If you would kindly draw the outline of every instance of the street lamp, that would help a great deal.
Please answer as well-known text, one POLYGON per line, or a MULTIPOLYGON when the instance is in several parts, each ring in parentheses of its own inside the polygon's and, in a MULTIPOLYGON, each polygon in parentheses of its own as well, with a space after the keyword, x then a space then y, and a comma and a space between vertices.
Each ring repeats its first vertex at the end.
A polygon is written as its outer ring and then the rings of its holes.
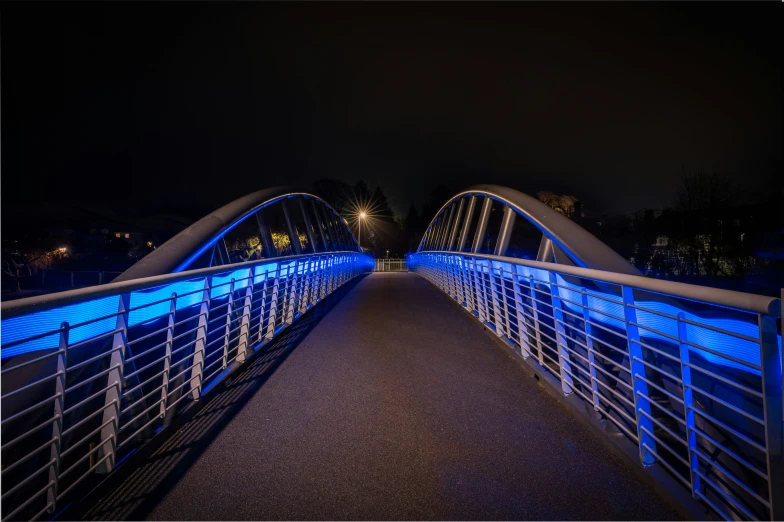
POLYGON ((364 211, 360 211, 359 215, 358 226, 358 243, 360 248, 360 252, 362 250, 361 245, 361 226, 362 220, 366 218, 366 212, 364 211))

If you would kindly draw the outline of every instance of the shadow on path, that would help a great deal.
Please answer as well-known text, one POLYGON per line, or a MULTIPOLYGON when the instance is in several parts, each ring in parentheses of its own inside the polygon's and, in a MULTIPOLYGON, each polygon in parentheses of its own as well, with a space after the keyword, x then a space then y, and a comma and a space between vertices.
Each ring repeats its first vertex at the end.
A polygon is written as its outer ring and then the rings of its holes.
POLYGON ((59 519, 70 520, 82 519, 91 520, 144 520, 160 501, 177 483, 242 409, 250 398, 259 390, 299 344, 340 300, 347 293, 363 279, 364 274, 347 283, 305 314, 301 316, 269 344, 256 353, 247 365, 210 394, 197 412, 148 455, 133 455, 132 461, 124 463, 135 470, 110 479, 82 502, 78 502, 60 515, 59 519))

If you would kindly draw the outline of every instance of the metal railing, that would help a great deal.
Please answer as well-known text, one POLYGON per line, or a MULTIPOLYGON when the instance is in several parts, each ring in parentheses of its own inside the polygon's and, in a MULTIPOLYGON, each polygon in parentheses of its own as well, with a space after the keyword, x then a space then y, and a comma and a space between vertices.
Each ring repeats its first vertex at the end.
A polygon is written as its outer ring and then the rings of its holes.
POLYGON ((2 508, 3 519, 33 519, 53 515, 76 486, 95 474, 107 474, 142 441, 166 426, 188 403, 200 399, 296 318, 355 276, 372 269, 372 259, 356 252, 336 252, 270 259, 140 279, 9 302, 2 304, 2 508))
POLYGON ((408 264, 406 259, 376 259, 374 269, 375 272, 408 272, 408 264))
POLYGON ((429 252, 410 255, 408 265, 458 302, 519 352, 522 357, 560 381, 562 393, 582 400, 587 414, 613 427, 637 447, 642 466, 659 465, 723 519, 784 520, 784 464, 782 460, 782 368, 781 339, 776 320, 781 317, 781 303, 779 299, 568 266, 488 255, 447 252, 429 252))

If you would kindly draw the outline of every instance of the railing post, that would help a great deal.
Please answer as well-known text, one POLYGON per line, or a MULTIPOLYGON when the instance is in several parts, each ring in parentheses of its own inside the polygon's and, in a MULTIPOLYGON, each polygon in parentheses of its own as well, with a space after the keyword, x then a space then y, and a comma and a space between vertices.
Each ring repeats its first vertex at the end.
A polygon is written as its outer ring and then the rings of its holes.
POLYGON ((677 316, 677 321, 681 366, 682 386, 684 405, 684 415, 686 427, 686 435, 692 497, 699 498, 697 493, 702 491, 701 481, 700 477, 694 472, 698 469, 699 463, 698 455, 694 452, 697 448, 697 436, 695 431, 695 416, 693 408, 693 394, 691 386, 690 349, 688 345, 683 342, 687 339, 687 325, 681 320, 685 318, 684 312, 679 312, 677 316))
POLYGON ((588 308, 588 297, 584 287, 581 291, 582 308, 583 312, 584 330, 588 352, 589 368, 591 380, 593 409, 598 412, 600 411, 600 405, 598 393, 598 384, 594 351, 593 329, 590 318, 590 311, 588 308))
POLYGON ((322 300, 326 296, 325 274, 327 263, 329 256, 324 256, 321 258, 319 258, 317 272, 318 270, 318 289, 317 302, 322 300))
MULTIPOLYGON (((784 391, 782 385, 782 354, 778 344, 778 337, 775 317, 759 314, 759 323, 762 375, 764 419, 765 423, 766 456, 767 460, 769 497, 771 504, 771 520, 784 520, 784 497, 782 493, 784 489, 784 445, 782 433, 783 412, 782 395, 784 391)), ((784 298, 784 289, 781 296, 784 298)))
POLYGON ((208 326, 211 297, 210 279, 208 275, 204 280, 204 288, 200 305, 196 334, 196 339, 194 345, 194 358, 190 378, 198 383, 195 388, 191 382, 192 396, 193 401, 199 400, 201 395, 206 345, 206 341, 208 326))
POLYGON ((280 262, 276 266, 275 274, 271 296, 270 309, 266 335, 266 339, 271 339, 274 335, 276 321, 278 313, 278 305, 277 305, 279 293, 280 279, 280 262))
POLYGON ((496 269, 493 265, 494 261, 489 261, 488 279, 491 301, 492 304, 495 329, 495 334, 499 337, 503 337, 504 333, 504 327, 502 321, 502 316, 499 301, 499 293, 496 273, 496 269))
POLYGON ((545 366, 545 362, 544 358, 543 349, 544 344, 541 338, 541 328, 538 313, 538 305, 535 294, 537 292, 533 276, 528 276, 529 282, 529 287, 531 302, 532 313, 534 321, 535 334, 538 352, 538 361, 541 366, 545 366))
POLYGON ((47 503, 51 503, 51 507, 46 512, 53 513, 56 509, 59 482, 60 458, 62 443, 64 400, 66 384, 67 357, 69 337, 69 322, 62 322, 60 330, 56 372, 57 377, 55 383, 54 420, 52 424, 52 441, 50 449, 50 458, 52 462, 49 468, 49 479, 52 485, 47 492, 47 503))
POLYGON ((467 259, 464 257, 462 258, 463 274, 466 292, 466 297, 464 305, 472 312, 474 311, 475 307, 474 303, 473 288, 472 279, 470 269, 470 265, 467 259))
POLYGON ((128 341, 127 334, 130 303, 130 292, 119 295, 118 313, 115 328, 116 332, 113 337, 109 366, 110 370, 107 377, 107 391, 105 395, 104 406, 102 418, 101 441, 106 441, 96 453, 99 459, 109 455, 96 469, 96 473, 109 473, 114 467, 116 458, 115 453, 118 441, 117 439, 123 384, 124 359, 128 341))
POLYGON ((248 359, 250 351, 250 341, 249 337, 250 331, 250 314, 253 290, 253 274, 251 268, 251 277, 245 289, 245 294, 243 300, 242 315, 240 319, 240 331, 238 348, 237 361, 241 363, 248 359))
POLYGON ((635 417, 637 423, 636 430, 638 436, 639 452, 641 463, 646 467, 655 463, 656 458, 652 451, 656 452, 656 443, 652 436, 653 430, 653 423, 651 419, 650 397, 648 391, 648 386, 645 380, 645 367, 642 362, 643 356, 639 333, 633 287, 623 286, 622 291, 627 337, 633 393, 634 397, 635 417))
POLYGON ((512 275, 513 279, 513 287, 515 308, 518 325, 519 344, 520 346, 522 357, 526 359, 531 356, 530 348, 529 344, 531 335, 524 311, 522 300, 522 292, 517 273, 513 271, 512 275), (525 336, 525 341, 523 340, 525 336))
POLYGON ((458 280, 459 280, 460 296, 460 302, 463 307, 467 307, 466 282, 466 276, 463 257, 459 255, 455 255, 455 261, 457 269, 459 275, 458 280))
POLYGON ((257 341, 261 341, 264 336, 264 323, 266 312, 266 303, 268 280, 269 271, 265 269, 260 304, 259 324, 258 331, 257 341))
POLYGON ((567 346, 567 340, 565 336, 565 330, 563 310, 563 304, 560 297, 556 274, 552 271, 548 271, 550 283, 551 299, 558 352, 558 359, 562 389, 564 395, 568 395, 572 393, 573 384, 572 371, 570 360, 570 355, 567 346))
POLYGON ((227 309, 222 358, 222 369, 226 370, 228 363, 228 350, 230 342, 230 336, 233 307, 233 296, 235 284, 235 279, 231 278, 230 289, 227 300, 227 309))
POLYGON ((176 309, 176 304, 177 294, 172 292, 171 296, 170 309, 168 316, 168 322, 166 336, 164 359, 164 369, 162 377, 162 382, 160 412, 161 417, 165 419, 168 394, 169 380, 170 376, 171 358, 176 309))
POLYGON ((474 282, 475 286, 477 299, 477 305, 478 319, 484 324, 487 319, 485 310, 484 279, 483 271, 475 258, 472 259, 473 265, 474 282), (482 283, 479 282, 481 278, 482 283))
POLYGON ((299 305, 299 312, 302 314, 306 312, 307 310, 310 298, 309 293, 309 286, 308 282, 309 276, 309 269, 310 262, 309 258, 306 258, 303 264, 301 280, 301 286, 302 288, 300 296, 299 305))
POLYGON ((291 324, 294 319, 296 305, 295 305, 297 289, 297 263, 295 260, 293 272, 290 263, 287 269, 287 287, 286 300, 287 302, 284 315, 286 323, 291 324))

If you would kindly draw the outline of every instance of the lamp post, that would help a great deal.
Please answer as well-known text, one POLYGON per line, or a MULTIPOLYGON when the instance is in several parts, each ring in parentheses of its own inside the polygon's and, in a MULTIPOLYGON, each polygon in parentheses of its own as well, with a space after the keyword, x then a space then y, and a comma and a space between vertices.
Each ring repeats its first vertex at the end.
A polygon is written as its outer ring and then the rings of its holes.
POLYGON ((361 226, 362 220, 366 217, 366 213, 362 210, 359 214, 358 229, 358 242, 360 249, 360 251, 362 251, 361 244, 361 226))

